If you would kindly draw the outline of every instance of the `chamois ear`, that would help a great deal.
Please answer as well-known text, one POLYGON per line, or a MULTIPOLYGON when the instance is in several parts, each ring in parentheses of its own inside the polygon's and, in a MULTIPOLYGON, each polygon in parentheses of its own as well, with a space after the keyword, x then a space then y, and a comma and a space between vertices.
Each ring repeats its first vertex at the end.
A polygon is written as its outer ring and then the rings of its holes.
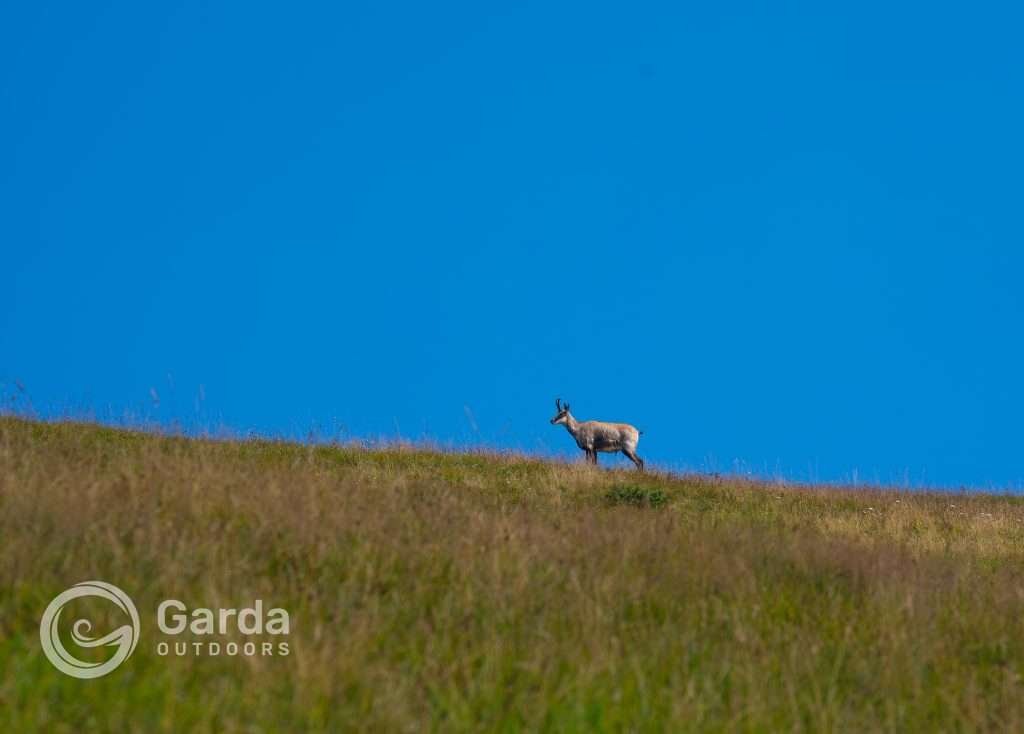
POLYGON ((570 409, 570 407, 568 403, 567 402, 564 406, 564 410, 568 413, 570 409))
POLYGON ((556 411, 560 413, 562 409, 560 403, 560 398, 556 398, 555 405, 556 403, 556 411))

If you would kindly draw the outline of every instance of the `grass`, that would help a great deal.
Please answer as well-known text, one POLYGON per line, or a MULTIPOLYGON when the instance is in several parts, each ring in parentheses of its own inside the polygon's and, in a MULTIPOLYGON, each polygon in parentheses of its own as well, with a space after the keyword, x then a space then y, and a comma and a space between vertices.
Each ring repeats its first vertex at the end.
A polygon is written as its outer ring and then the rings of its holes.
MULTIPOLYGON (((0 417, 0 731, 535 731, 1020 731, 1024 726, 1024 502, 1020 497, 790 486, 729 479, 610 471, 510 455, 325 447, 258 441, 202 441, 78 424, 52 424, 0 417), (142 617, 141 642, 131 658, 105 678, 83 682, 58 673, 41 654, 37 625, 51 598, 76 582, 91 579, 113 582, 131 595, 142 617), (290 613, 289 656, 158 656, 155 609, 164 598, 180 599, 190 607, 280 606, 290 613)), ((94 631, 102 635, 121 622, 96 606, 94 631)))
POLYGON ((664 490, 656 487, 649 487, 633 484, 614 484, 604 494, 610 505, 630 505, 636 507, 648 507, 655 508, 660 507, 668 502, 668 496, 664 490))

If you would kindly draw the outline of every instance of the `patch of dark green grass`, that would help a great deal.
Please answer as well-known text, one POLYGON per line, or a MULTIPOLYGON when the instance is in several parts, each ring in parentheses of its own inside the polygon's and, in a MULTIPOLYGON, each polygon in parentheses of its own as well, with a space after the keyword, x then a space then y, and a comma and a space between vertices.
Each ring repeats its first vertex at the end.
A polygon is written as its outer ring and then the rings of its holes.
POLYGON ((668 503, 668 496, 662 489, 646 487, 634 484, 621 484, 610 487, 605 494, 605 500, 611 505, 622 505, 646 508, 659 508, 668 503))

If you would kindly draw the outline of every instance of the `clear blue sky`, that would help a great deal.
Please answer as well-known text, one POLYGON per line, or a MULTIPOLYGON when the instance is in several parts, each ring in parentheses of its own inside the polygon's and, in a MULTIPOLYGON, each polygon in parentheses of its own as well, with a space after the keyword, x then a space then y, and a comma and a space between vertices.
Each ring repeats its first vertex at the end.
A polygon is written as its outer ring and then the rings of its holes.
POLYGON ((497 3, 5 3, 0 17, 0 381, 21 381, 39 411, 148 418, 271 433, 401 434, 553 452, 575 450, 565 430, 547 425, 558 394, 583 418, 631 421, 644 430, 640 455, 663 466, 779 473, 791 478, 1022 487, 1024 209, 1024 15, 1011 3, 608 4, 534 2, 496 11, 497 3))

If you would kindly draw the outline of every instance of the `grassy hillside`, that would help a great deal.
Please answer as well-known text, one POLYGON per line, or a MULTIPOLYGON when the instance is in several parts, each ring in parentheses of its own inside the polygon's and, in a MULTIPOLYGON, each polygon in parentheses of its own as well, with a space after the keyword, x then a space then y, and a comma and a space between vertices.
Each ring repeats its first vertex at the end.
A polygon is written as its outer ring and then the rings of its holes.
MULTIPOLYGON (((205 442, 70 424, 55 425, 0 418, 0 731, 164 730, 551 730, 935 731, 1024 729, 1024 503, 1020 498, 791 487, 740 481, 610 471, 509 456, 305 446, 255 441, 205 442), (132 596, 142 619, 141 642, 130 659, 107 677, 83 682, 58 673, 39 651, 39 616, 53 597, 77 581, 111 581, 132 596), (257 599, 290 612, 289 656, 158 656, 155 607, 168 596, 194 607, 245 607, 257 599)), ((107 621, 97 606, 95 633, 103 635, 107 621)))

